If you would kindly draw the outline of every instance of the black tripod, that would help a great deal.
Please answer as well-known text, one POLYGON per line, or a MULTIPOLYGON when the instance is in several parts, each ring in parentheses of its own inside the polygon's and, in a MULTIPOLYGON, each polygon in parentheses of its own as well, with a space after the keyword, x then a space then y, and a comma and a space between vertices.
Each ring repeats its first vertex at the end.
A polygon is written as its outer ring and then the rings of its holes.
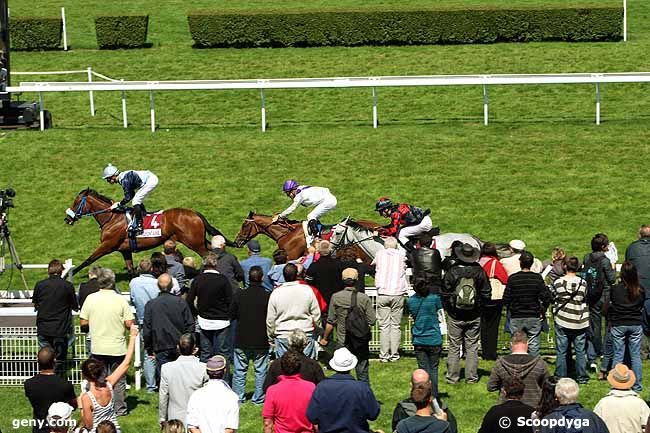
POLYGON ((2 274, 8 266, 14 267, 19 270, 25 290, 29 290, 23 271, 23 266, 16 250, 15 245, 10 232, 7 221, 7 215, 5 211, 0 214, 0 274, 2 274), (12 265, 6 265, 5 262, 5 251, 7 247, 12 261, 12 265))

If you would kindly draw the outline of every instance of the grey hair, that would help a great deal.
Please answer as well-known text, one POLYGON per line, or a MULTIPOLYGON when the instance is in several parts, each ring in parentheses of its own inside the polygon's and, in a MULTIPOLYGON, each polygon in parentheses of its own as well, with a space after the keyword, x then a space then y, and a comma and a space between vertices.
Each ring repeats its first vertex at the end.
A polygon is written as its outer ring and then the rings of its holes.
POLYGON ((203 262, 203 267, 207 269, 216 269, 218 261, 218 256, 214 253, 210 252, 204 257, 203 262))
POLYGON ((331 255, 332 251, 332 246, 330 242, 325 240, 322 240, 318 246, 318 250, 321 255, 327 256, 331 255))
POLYGON ((562 378, 558 380, 555 389, 555 395, 561 405, 564 405, 576 403, 578 398, 579 392, 579 386, 573 379, 569 378, 562 378))
POLYGON ((218 248, 222 248, 225 246, 226 242, 224 237, 220 235, 217 235, 212 238, 211 243, 211 247, 214 249, 218 248))
POLYGON ((93 266, 92 266, 88 272, 88 274, 89 276, 98 277, 99 274, 103 268, 101 266, 97 265, 93 266))
POLYGON ((295 329, 288 335, 288 345, 290 348, 300 352, 302 352, 308 343, 308 338, 306 334, 303 330, 299 329, 295 329))
POLYGON ((115 289, 115 280, 116 282, 115 273, 109 268, 102 268, 97 277, 98 285, 100 289, 115 289))
POLYGON ((393 249, 397 249, 398 247, 398 242, 396 238, 394 237, 389 237, 385 239, 384 240, 384 248, 387 249, 391 248, 393 249))

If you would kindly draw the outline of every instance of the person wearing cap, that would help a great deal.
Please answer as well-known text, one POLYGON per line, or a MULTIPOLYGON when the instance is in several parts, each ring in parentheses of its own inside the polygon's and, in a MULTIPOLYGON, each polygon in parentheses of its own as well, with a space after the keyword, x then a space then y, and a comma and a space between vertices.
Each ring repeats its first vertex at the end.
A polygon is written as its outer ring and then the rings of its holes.
POLYGON ((577 402, 579 393, 579 386, 573 379, 567 378, 560 378, 555 387, 555 398, 559 402, 559 406, 552 410, 551 413, 543 418, 542 423, 541 433, 609 433, 608 428, 600 417, 592 411, 585 408, 577 402), (573 428, 568 428, 567 421, 573 421, 573 428))
POLYGON ((531 270, 534 262, 534 257, 529 251, 523 251, 519 258, 521 270, 509 276, 503 297, 503 303, 510 315, 510 333, 522 330, 529 336, 529 353, 534 356, 539 356, 540 336, 546 311, 552 300, 552 296, 541 275, 531 270))
POLYGON ((67 433, 76 425, 76 421, 72 419, 72 415, 74 408, 68 404, 63 402, 55 402, 49 407, 47 417, 47 425, 48 423, 50 433, 67 433))
POLYGON ((307 409, 307 417, 313 425, 317 425, 319 433, 342 432, 355 433, 370 432, 368 420, 376 420, 380 412, 380 407, 371 389, 367 383, 355 380, 350 373, 356 366, 359 360, 346 348, 344 347, 336 350, 329 364, 336 373, 318 384, 312 396, 307 409))
POLYGON ((262 285, 266 291, 270 293, 274 289, 271 281, 267 274, 271 270, 272 264, 272 260, 269 258, 261 256, 261 247, 259 241, 253 239, 246 244, 247 248, 248 258, 244 259, 240 263, 244 276, 244 287, 249 288, 249 274, 250 270, 253 266, 257 266, 262 269, 264 276, 262 281, 262 285))
POLYGON ((210 380, 205 386, 195 391, 191 396, 188 402, 186 424, 190 433, 233 433, 239 428, 239 397, 233 392, 225 381, 227 366, 226 358, 220 355, 215 355, 206 362, 206 370, 210 380))
MULTIPOLYGON (((501 259, 501 263, 507 272, 508 276, 520 271, 521 269, 519 261, 520 255, 526 249, 526 244, 522 240, 514 239, 509 242, 509 248, 512 256, 501 259)), ((540 260, 534 257, 534 261, 530 268, 531 272, 540 273, 543 271, 543 266, 540 260)))
POLYGON ((218 260, 216 270, 223 275, 227 277, 231 284, 233 291, 239 289, 239 283, 244 281, 244 272, 237 258, 233 254, 226 252, 226 241, 224 237, 220 235, 215 235, 211 241, 211 245, 213 253, 216 254, 218 260))
POLYGON ((482 306, 491 299, 491 288, 486 273, 478 262, 480 251, 469 244, 465 243, 453 249, 458 260, 445 274, 442 298, 443 306, 448 316, 447 322, 449 343, 446 382, 452 384, 458 383, 460 379, 460 364, 461 348, 464 348, 466 362, 465 367, 465 378, 468 383, 475 383, 479 381, 478 370, 478 356, 480 329, 480 315, 482 306))
POLYGON ((607 378, 612 390, 595 405, 594 412, 604 421, 608 428, 610 433, 642 433, 644 428, 650 417, 650 409, 645 401, 635 392, 632 389, 636 381, 635 373, 624 364, 618 363, 609 373, 607 378))
POLYGON ((373 326, 376 320, 374 307, 371 300, 366 294, 357 292, 355 287, 358 276, 357 270, 353 268, 348 268, 343 270, 342 275, 342 279, 345 286, 344 290, 337 292, 332 296, 328 311, 326 328, 320 342, 321 346, 327 346, 329 338, 333 331, 335 326, 337 331, 337 348, 346 347, 357 357, 358 361, 355 369, 357 380, 361 380, 370 383, 369 374, 369 340, 363 341, 356 341, 352 335, 346 334, 346 321, 352 306, 353 298, 356 298, 355 303, 364 314, 369 327, 373 326))
POLYGON ((309 234, 312 236, 318 236, 319 232, 320 218, 335 208, 337 204, 337 199, 328 188, 305 185, 301 185, 293 179, 289 179, 284 182, 283 187, 283 192, 294 201, 289 207, 280 213, 273 216, 272 222, 275 223, 281 218, 286 218, 292 213, 301 205, 305 207, 314 207, 307 216, 309 234))
POLYGON ((119 183, 124 192, 124 197, 121 201, 113 203, 109 209, 114 210, 120 207, 125 207, 130 200, 134 207, 134 213, 136 224, 136 233, 141 234, 143 230, 143 217, 145 213, 144 200, 156 187, 159 181, 158 177, 150 171, 146 170, 139 171, 131 170, 120 172, 118 168, 109 163, 104 169, 102 177, 110 184, 114 184, 119 183))

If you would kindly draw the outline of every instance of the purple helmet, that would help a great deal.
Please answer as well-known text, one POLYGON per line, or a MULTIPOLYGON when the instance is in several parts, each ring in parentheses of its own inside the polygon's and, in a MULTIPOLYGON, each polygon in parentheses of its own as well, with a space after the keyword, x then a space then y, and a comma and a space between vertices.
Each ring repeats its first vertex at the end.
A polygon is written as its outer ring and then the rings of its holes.
POLYGON ((296 181, 292 179, 288 179, 290 180, 286 180, 283 185, 283 192, 287 193, 295 189, 299 186, 299 183, 296 181))

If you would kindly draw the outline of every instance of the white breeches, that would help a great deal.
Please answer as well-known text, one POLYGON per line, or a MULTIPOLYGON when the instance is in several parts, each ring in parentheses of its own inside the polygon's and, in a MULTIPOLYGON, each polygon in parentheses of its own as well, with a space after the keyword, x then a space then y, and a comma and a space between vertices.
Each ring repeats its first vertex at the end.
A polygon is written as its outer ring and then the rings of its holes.
POLYGON ((433 228, 431 219, 427 214, 420 223, 416 225, 403 227, 398 234, 399 241, 404 244, 409 241, 409 238, 429 231, 433 228))
POLYGON ((144 199, 154 190, 158 183, 158 178, 155 174, 151 174, 148 179, 146 183, 136 192, 132 200, 132 203, 134 206, 143 204, 144 199))
POLYGON ((307 219, 309 220, 313 219, 320 220, 321 217, 336 207, 337 203, 336 197, 334 195, 330 195, 322 201, 308 214, 307 219))

